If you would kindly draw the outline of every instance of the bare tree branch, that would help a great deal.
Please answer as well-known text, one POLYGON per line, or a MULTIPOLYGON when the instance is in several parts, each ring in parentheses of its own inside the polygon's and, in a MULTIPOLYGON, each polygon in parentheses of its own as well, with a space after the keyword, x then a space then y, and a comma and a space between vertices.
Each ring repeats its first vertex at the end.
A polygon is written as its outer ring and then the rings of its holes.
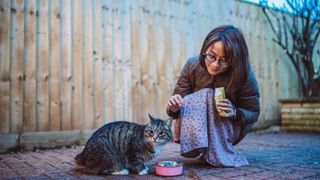
MULTIPOLYGON (((315 84, 313 80, 315 76, 313 57, 313 51, 320 34, 320 4, 318 1, 306 0, 286 0, 288 6, 280 8, 268 8, 264 6, 262 8, 264 14, 271 29, 275 36, 272 40, 281 47, 292 63, 297 73, 304 97, 309 97, 316 94, 312 94, 313 85, 315 84)), ((267 0, 263 2, 268 5, 267 0)), ((320 88, 320 84, 318 84, 318 88, 320 88)), ((320 94, 316 95, 320 97, 320 94)))
POLYGON ((312 49, 313 51, 316 41, 317 43, 320 32, 320 27, 319 25, 318 30, 315 34, 314 41, 313 39, 314 43, 312 49))
POLYGON ((283 22, 284 29, 285 41, 285 46, 288 47, 289 46, 288 43, 288 31, 291 31, 289 29, 290 27, 288 22, 286 16, 283 16, 283 20, 284 24, 283 22))
POLYGON ((272 22, 271 21, 269 16, 266 11, 268 11, 264 8, 263 7, 263 12, 265 15, 270 26, 271 26, 272 31, 276 36, 277 33, 272 22))

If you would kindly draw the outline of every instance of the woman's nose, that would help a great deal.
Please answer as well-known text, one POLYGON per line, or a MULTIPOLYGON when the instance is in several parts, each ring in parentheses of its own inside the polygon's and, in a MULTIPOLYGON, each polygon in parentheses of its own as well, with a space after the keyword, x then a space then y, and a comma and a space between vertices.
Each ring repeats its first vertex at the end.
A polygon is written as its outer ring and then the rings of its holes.
POLYGON ((217 60, 213 62, 209 65, 211 66, 211 65, 215 67, 220 67, 220 65, 219 60, 217 60))

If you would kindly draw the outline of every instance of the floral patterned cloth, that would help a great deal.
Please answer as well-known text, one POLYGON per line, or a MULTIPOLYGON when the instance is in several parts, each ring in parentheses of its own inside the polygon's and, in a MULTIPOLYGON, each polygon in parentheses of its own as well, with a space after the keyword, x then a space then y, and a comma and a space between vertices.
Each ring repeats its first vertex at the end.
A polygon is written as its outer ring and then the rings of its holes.
POLYGON ((237 167, 245 165, 248 165, 248 161, 243 157, 234 152, 232 142, 236 141, 239 135, 240 127, 233 124, 230 119, 220 117, 215 107, 214 96, 214 89, 206 88, 188 95, 183 98, 183 106, 181 110, 180 117, 175 124, 175 141, 180 143, 180 150, 182 155, 187 157, 193 154, 192 156, 202 153, 202 157, 211 165, 217 167, 237 167))

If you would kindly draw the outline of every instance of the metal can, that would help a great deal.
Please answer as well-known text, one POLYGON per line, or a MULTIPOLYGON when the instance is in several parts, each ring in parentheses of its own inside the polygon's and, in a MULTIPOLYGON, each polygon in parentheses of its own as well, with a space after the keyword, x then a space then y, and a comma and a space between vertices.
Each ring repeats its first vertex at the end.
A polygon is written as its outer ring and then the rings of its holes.
MULTIPOLYGON (((217 87, 219 88, 215 88, 215 101, 222 100, 220 99, 224 99, 226 98, 225 94, 225 90, 224 87, 217 87)), ((221 110, 222 111, 218 111, 219 115, 222 116, 226 115, 227 114, 226 112, 221 110)))

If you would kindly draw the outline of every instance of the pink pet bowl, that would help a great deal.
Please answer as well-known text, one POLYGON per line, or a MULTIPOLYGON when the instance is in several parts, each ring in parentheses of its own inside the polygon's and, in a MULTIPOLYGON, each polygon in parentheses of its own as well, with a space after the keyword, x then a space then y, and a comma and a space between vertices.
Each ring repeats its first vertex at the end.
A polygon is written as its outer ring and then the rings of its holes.
POLYGON ((180 163, 173 161, 164 161, 157 163, 155 167, 156 173, 157 175, 164 176, 176 176, 182 174, 183 167, 182 163, 180 163))

